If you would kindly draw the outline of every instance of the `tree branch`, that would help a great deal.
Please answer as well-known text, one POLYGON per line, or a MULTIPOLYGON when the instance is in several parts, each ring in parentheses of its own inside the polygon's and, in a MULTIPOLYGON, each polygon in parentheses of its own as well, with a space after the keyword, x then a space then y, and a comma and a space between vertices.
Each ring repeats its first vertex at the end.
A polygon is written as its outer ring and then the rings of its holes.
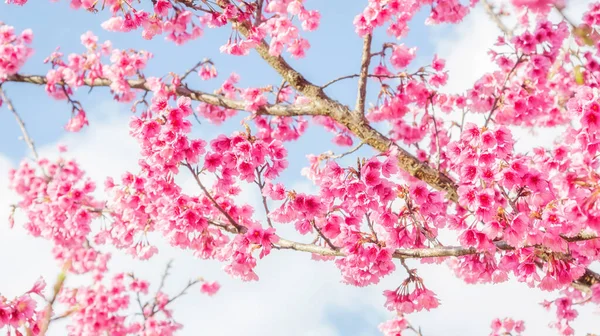
MULTIPOLYGON (((457 185, 447 176, 419 160, 407 151, 396 145, 390 140, 372 127, 362 114, 358 115, 354 113, 346 106, 328 97, 321 88, 313 84, 291 66, 280 56, 272 56, 269 52, 269 47, 263 39, 255 48, 259 55, 293 87, 299 92, 312 99, 317 109, 323 109, 324 113, 343 125, 364 142, 380 152, 388 152, 392 147, 396 148, 399 167, 412 176, 423 181, 435 189, 445 192, 448 199, 458 204, 457 185)), ((236 27, 246 38, 250 35, 249 23, 245 22, 232 21, 236 27)), ((459 255, 473 254, 470 249, 461 248, 450 249, 451 255, 459 255)), ((593 277, 583 277, 577 281, 589 287, 593 284, 590 279, 600 279, 600 275, 596 274, 597 278, 593 277)), ((218 0, 217 4, 222 7, 230 3, 230 0, 218 0)), ((288 248, 301 248, 307 246, 291 244, 288 248)), ((430 253, 436 249, 426 249, 426 253, 430 253)), ((595 273, 587 269, 591 273, 595 273)))
MULTIPOLYGON (((198 101, 213 105, 235 110, 246 111, 245 102, 226 98, 222 96, 191 89, 185 86, 178 86, 173 90, 173 86, 167 86, 168 90, 173 91, 179 96, 189 97, 191 100, 198 101)), ((310 104, 304 105, 288 105, 276 104, 274 105, 266 105, 258 110, 257 114, 261 115, 284 116, 289 117, 311 115, 325 115, 324 111, 310 104)), ((26 83, 40 85, 46 85, 47 81, 46 77, 37 75, 26 75, 17 74, 6 77, 8 78, 3 82, 11 82, 26 83)), ((111 80, 99 78, 92 80, 86 78, 82 81, 84 85, 90 87, 108 87, 112 84, 111 80)), ((149 85, 145 79, 127 80, 130 88, 146 91, 152 91, 149 85)))
MULTIPOLYGON (((298 92, 312 100, 312 104, 303 106, 269 105, 259 110, 258 114, 281 116, 315 115, 328 116, 344 126, 362 141, 380 152, 387 152, 392 148, 396 150, 399 167, 412 176, 423 181, 435 189, 445 192, 448 199, 456 203, 458 202, 457 187, 453 180, 444 174, 421 161, 404 149, 400 148, 384 135, 372 127, 362 114, 356 114, 347 106, 342 104, 326 95, 322 88, 312 83, 292 67, 280 56, 274 56, 269 53, 269 47, 263 39, 255 48, 259 55, 276 71, 298 92)), ((245 102, 228 99, 220 96, 192 90, 184 86, 168 87, 178 95, 209 104, 237 110, 245 110, 245 102)), ((461 247, 437 247, 425 249, 399 250, 394 253, 394 258, 412 258, 458 256, 481 253, 473 249, 461 247)), ((279 248, 296 250, 327 255, 343 255, 336 251, 314 245, 293 242, 282 239, 279 243, 279 248)), ((9 76, 8 81, 19 82, 26 82, 41 85, 46 84, 46 78, 39 76, 27 76, 15 75, 9 76)), ((586 269, 586 275, 576 281, 588 287, 600 280, 600 275, 586 269)), ((239 30, 242 35, 249 37, 251 24, 247 22, 240 22, 232 20, 234 27, 239 30)), ((225 228, 231 232, 241 228, 213 198, 213 203, 228 219, 233 226, 225 228)), ((132 88, 151 91, 144 79, 128 81, 132 88)), ((88 86, 110 86, 110 81, 103 79, 97 79, 93 81, 85 80, 84 84, 88 86)), ((230 4, 230 0, 216 0, 219 6, 224 7, 230 4)), ((500 241, 496 246, 507 246, 507 250, 513 248, 500 241)), ((201 187, 208 197, 212 198, 206 189, 199 183, 201 187)), ((194 173, 195 179, 199 182, 198 176, 194 173)), ((188 166, 193 173, 192 167, 188 166)))
MULTIPOLYGON (((393 252, 393 259, 411 259, 443 257, 457 257, 482 253, 482 251, 478 251, 474 248, 467 248, 459 246, 450 246, 446 247, 425 248, 405 249, 398 249, 393 252)), ((274 245, 278 248, 283 249, 289 249, 298 251, 312 253, 327 256, 343 257, 347 255, 340 250, 333 250, 333 249, 312 244, 307 244, 280 238, 278 242, 274 245)), ((500 250, 511 250, 514 248, 503 242, 497 242, 496 247, 500 250)))
POLYGON ((259 26, 262 20, 262 12, 264 0, 257 0, 256 3, 256 14, 254 24, 254 26, 259 26))
POLYGON ((370 33, 364 37, 361 65, 360 75, 358 83, 358 92, 356 106, 356 112, 361 114, 365 114, 365 102, 367 90, 368 74, 371 57, 370 56, 371 50, 372 34, 370 33))
MULTIPOLYGON (((346 106, 332 99, 325 94, 322 88, 313 84, 291 66, 280 56, 274 56, 269 53, 269 45, 262 39, 255 48, 259 55, 296 90, 312 100, 318 110, 323 110, 322 115, 328 115, 344 126, 367 144, 381 152, 389 151, 393 142, 371 126, 362 114, 357 116, 346 106)), ((454 202, 458 202, 457 185, 447 176, 419 160, 407 151, 395 145, 397 150, 399 166, 412 176, 425 182, 437 190, 442 190, 446 192, 446 197, 454 202)), ((239 22, 234 20, 235 27, 247 38, 250 34, 249 22, 239 22)), ((231 2, 227 0, 218 0, 217 4, 223 8, 231 2)))

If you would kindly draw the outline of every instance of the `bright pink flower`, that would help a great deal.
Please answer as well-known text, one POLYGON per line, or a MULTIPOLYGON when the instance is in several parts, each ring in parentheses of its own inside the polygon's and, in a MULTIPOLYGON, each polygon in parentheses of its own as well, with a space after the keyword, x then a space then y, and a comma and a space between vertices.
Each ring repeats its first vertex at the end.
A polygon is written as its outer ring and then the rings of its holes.
POLYGON ((395 45, 393 48, 392 55, 390 61, 393 66, 397 68, 406 68, 415 57, 416 55, 416 48, 409 48, 402 44, 400 45, 395 45))
POLYGON ((220 287, 219 283, 215 282, 211 283, 205 282, 201 285, 201 292, 210 296, 212 296, 216 294, 220 288, 220 287))

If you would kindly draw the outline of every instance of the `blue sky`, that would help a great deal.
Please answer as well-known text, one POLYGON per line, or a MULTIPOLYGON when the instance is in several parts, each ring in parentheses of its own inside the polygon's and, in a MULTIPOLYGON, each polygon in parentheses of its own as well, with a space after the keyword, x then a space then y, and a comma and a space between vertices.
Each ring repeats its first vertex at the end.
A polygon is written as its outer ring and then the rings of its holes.
MULTIPOLYGON (((100 41, 111 40, 115 48, 128 48, 149 50, 155 55, 147 67, 146 76, 161 76, 169 72, 182 73, 205 57, 215 61, 220 76, 216 79, 205 83, 195 76, 190 76, 190 86, 202 90, 211 91, 216 88, 234 71, 241 76, 240 86, 280 85, 280 76, 263 63, 254 52, 245 58, 221 54, 218 49, 228 38, 231 29, 206 29, 203 37, 179 47, 159 36, 150 41, 144 40, 139 32, 125 33, 112 33, 103 30, 99 25, 110 16, 108 12, 101 12, 95 15, 82 10, 71 10, 67 1, 54 2, 40 1, 34 5, 32 1, 24 7, 3 5, 0 9, 0 20, 15 27, 17 31, 29 28, 33 29, 35 54, 21 71, 25 73, 44 74, 49 67, 42 61, 58 47, 66 55, 72 52, 79 53, 85 50, 79 40, 80 33, 90 30, 98 36, 100 41)), ((340 76, 357 73, 360 63, 360 49, 363 41, 355 34, 352 19, 365 5, 360 1, 338 1, 320 3, 316 1, 307 1, 307 7, 321 10, 322 18, 320 29, 316 32, 303 34, 310 40, 311 48, 306 57, 300 60, 288 59, 292 64, 314 83, 322 84, 340 76)), ((66 102, 54 100, 44 94, 43 88, 27 85, 11 84, 6 87, 39 144, 56 141, 64 132, 62 127, 69 118, 70 108, 66 102)), ((429 64, 433 53, 433 46, 429 39, 423 37, 431 35, 432 31, 422 24, 427 14, 422 11, 416 18, 411 33, 402 42, 410 46, 418 46, 418 60, 413 64, 429 64)), ((24 149, 14 143, 19 131, 12 126, 11 116, 4 114, 0 116, 0 151, 14 160, 20 159, 24 149)), ((356 80, 344 80, 333 85, 327 90, 334 98, 349 104, 355 103, 356 80)), ((78 92, 77 97, 87 109, 112 98, 106 88, 100 88, 89 96, 84 88, 78 92)), ((391 39, 383 32, 375 37, 373 43, 374 49, 391 39)))
MULTIPOLYGON (((340 284, 339 272, 332 263, 312 262, 306 254, 277 251, 259 264, 258 271, 261 281, 247 284, 231 279, 222 272, 218 263, 196 260, 189 253, 173 250, 158 241, 162 254, 150 263, 136 262, 124 256, 115 256, 113 265, 116 270, 133 270, 151 279, 156 279, 169 258, 175 257, 175 275, 167 288, 175 292, 188 278, 200 275, 223 283, 222 292, 210 299, 193 291, 178 303, 176 317, 186 326, 183 335, 237 335, 377 335, 377 325, 392 316, 383 309, 382 290, 393 288, 404 278, 400 271, 385 279, 381 285, 360 289, 340 284), (237 316, 232 323, 227 314, 237 316)), ((282 80, 253 53, 246 58, 219 54, 218 47, 226 42, 230 32, 228 28, 205 30, 204 36, 183 46, 177 46, 158 37, 151 41, 143 40, 138 32, 124 34, 104 32, 99 25, 108 17, 108 13, 93 14, 69 9, 68 1, 31 0, 25 7, 0 5, 0 20, 21 30, 29 28, 33 29, 35 54, 23 69, 22 73, 45 74, 48 68, 42 61, 59 45, 65 54, 83 52, 79 36, 90 29, 103 41, 110 38, 115 48, 145 49, 155 53, 145 72, 146 76, 161 76, 169 72, 182 73, 205 57, 214 60, 220 75, 216 80, 202 81, 190 75, 190 87, 211 92, 233 71, 241 76, 240 87, 278 85, 282 80)), ((109 176, 119 176, 126 168, 135 171, 137 146, 127 135, 127 119, 130 115, 129 106, 113 102, 107 88, 98 88, 90 95, 84 87, 75 94, 89 113, 90 126, 77 134, 66 134, 63 128, 70 116, 70 107, 66 102, 53 100, 45 94, 44 88, 27 84, 8 83, 4 86, 42 152, 53 156, 56 143, 66 143, 90 175, 99 180, 109 176)), ((426 335, 486 335, 491 318, 498 317, 529 318, 531 334, 549 334, 545 326, 549 316, 537 304, 545 296, 513 282, 495 287, 473 286, 467 288, 444 266, 422 265, 411 261, 410 266, 418 266, 424 279, 440 296, 443 307, 429 314, 418 314, 414 319, 415 324, 422 326, 426 335)), ((352 20, 363 8, 366 1, 331 0, 327 1, 306 0, 307 7, 319 9, 323 15, 319 31, 305 34, 312 46, 305 59, 289 61, 313 83, 322 84, 340 76, 358 73, 362 40, 354 32, 352 20)), ((429 64, 436 52, 448 57, 452 86, 460 90, 490 68, 484 55, 491 42, 484 38, 497 32, 478 7, 475 15, 459 26, 426 27, 422 25, 427 13, 421 12, 412 23, 410 35, 400 42, 419 47, 414 67, 429 64)), ((0 290, 18 292, 41 274, 52 277, 57 271, 48 255, 49 247, 45 242, 30 239, 17 229, 10 232, 0 227, 0 254, 19 251, 20 258, 0 259, 0 268, 11 276, 0 276, 0 290)), ((307 165, 306 154, 342 150, 331 143, 332 135, 314 125, 298 142, 288 143, 290 166, 283 178, 287 185, 302 191, 315 191, 299 173, 307 165)), ((14 119, 4 108, 0 111, 0 179, 0 218, 5 218, 5 205, 12 196, 6 192, 6 169, 28 154, 14 119)), ((218 128, 205 121, 200 125, 195 124, 195 135, 207 139, 241 129, 237 118, 218 128)), ((334 98, 351 105, 355 102, 356 80, 346 80, 333 85, 327 90, 334 98)), ((243 189, 243 201, 255 204, 258 191, 243 189)), ((374 49, 391 39, 381 30, 374 40, 374 49)), ((184 178, 183 183, 190 192, 197 192, 184 178)), ((53 334, 60 335, 61 329, 55 329, 53 334)), ((371 99, 378 93, 371 91, 371 99)))

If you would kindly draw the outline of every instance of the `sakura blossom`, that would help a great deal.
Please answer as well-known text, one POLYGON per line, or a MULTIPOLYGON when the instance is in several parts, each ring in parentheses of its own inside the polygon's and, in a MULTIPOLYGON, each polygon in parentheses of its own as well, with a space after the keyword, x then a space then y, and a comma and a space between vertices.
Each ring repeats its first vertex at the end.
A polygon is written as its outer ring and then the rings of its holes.
MULTIPOLYGON (((594 1, 576 18, 567 11, 575 0, 543 0, 481 1, 491 19, 502 32, 487 55, 495 66, 460 93, 447 93, 448 79, 462 74, 449 72, 445 58, 420 51, 407 37, 414 24, 448 26, 467 19, 480 4, 475 0, 366 0, 347 22, 362 49, 356 49, 356 72, 318 84, 305 69, 317 58, 311 57, 319 36, 331 37, 328 19, 313 2, 300 0, 154 0, 151 5, 127 0, 63 0, 74 13, 102 18, 102 24, 80 34, 77 51, 59 48, 37 60, 33 51, 42 50, 34 32, 0 22, 0 109, 12 115, 30 152, 8 175, 8 186, 18 199, 10 208, 9 224, 23 229, 31 237, 49 242, 59 273, 58 279, 41 278, 16 298, 0 295, 0 329, 10 335, 44 335, 64 318, 68 335, 178 335, 185 329, 175 316, 178 298, 200 292, 198 304, 209 304, 228 289, 201 271, 177 293, 166 293, 164 284, 175 269, 169 262, 157 285, 133 272, 114 271, 112 260, 116 252, 140 262, 155 263, 165 245, 201 260, 219 263, 226 275, 244 283, 262 280, 261 266, 275 254, 298 253, 337 270, 340 286, 373 287, 393 281, 395 285, 383 290, 379 305, 389 313, 389 320, 377 325, 383 335, 427 335, 427 325, 412 325, 410 317, 443 308, 444 298, 421 272, 423 264, 441 264, 467 285, 517 281, 548 296, 538 307, 552 312, 549 324, 558 335, 576 335, 575 325, 582 309, 600 305, 600 109, 600 2, 594 1), (61 146, 56 156, 40 155, 20 113, 19 100, 8 94, 23 84, 39 88, 40 94, 65 104, 65 133, 87 132, 95 127, 87 96, 103 90, 130 111, 128 129, 139 156, 136 166, 95 180, 68 149, 61 146), (198 59, 186 72, 156 73, 155 61, 162 51, 131 48, 120 37, 144 40, 162 39, 171 46, 197 45, 198 59), (256 62, 278 76, 278 84, 249 79, 219 66, 219 58, 205 58, 217 49, 224 57, 256 62), (530 152, 517 151, 518 129, 556 129, 556 142, 532 144, 530 152), (301 157, 298 143, 322 130, 333 150, 301 157), (313 189, 301 191, 286 180, 297 160, 303 160, 302 176, 313 189), (334 95, 338 84, 356 80, 356 103, 343 102, 334 95), (217 31, 224 34, 219 46, 210 51, 202 48, 203 37, 217 31), (250 187, 257 206, 239 200, 250 187), (212 135, 199 132, 199 125, 209 125, 212 135), (120 36, 113 42, 100 36, 120 36), (505 25, 514 18, 516 27, 505 25)), ((490 323, 491 335, 526 335, 525 318, 503 310, 490 323)), ((19 6, 24 11, 39 5, 27 0, 6 0, 4 6, 19 6)))

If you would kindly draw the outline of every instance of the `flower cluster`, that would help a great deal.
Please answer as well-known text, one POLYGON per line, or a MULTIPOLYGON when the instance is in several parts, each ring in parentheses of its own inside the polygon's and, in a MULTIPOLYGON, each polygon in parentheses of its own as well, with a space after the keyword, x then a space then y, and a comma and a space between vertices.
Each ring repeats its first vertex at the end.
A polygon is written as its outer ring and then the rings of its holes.
MULTIPOLYGON (((183 326, 172 319, 172 311, 168 306, 176 297, 171 297, 160 291, 151 300, 142 306, 140 298, 148 294, 149 282, 140 280, 131 275, 127 276, 123 272, 113 276, 108 284, 99 282, 91 286, 74 288, 64 288, 58 299, 65 307, 71 320, 67 328, 69 335, 96 334, 108 332, 112 335, 141 335, 145 336, 158 335, 175 335, 183 326), (128 318, 128 310, 134 299, 138 300, 144 318, 140 321, 128 318)), ((210 286, 218 288, 218 283, 210 286)))
POLYGON ((506 318, 502 319, 497 318, 492 321, 491 327, 492 331, 489 336, 499 336, 508 334, 517 336, 522 334, 525 329, 525 325, 523 320, 516 321, 510 318, 506 318))
POLYGON ((0 294, 0 329, 7 328, 9 336, 12 328, 17 335, 21 334, 18 329, 24 327, 31 331, 35 335, 39 334, 42 328, 41 323, 44 312, 35 310, 38 308, 34 295, 44 298, 42 292, 47 284, 40 278, 29 291, 11 300, 10 300, 0 294))
POLYGON ((51 240, 58 246, 68 248, 80 247, 90 232, 92 220, 99 217, 104 204, 91 196, 95 189, 95 183, 85 176, 84 172, 75 161, 60 158, 54 162, 44 159, 37 161, 38 167, 34 167, 24 160, 18 168, 10 171, 10 188, 14 190, 21 199, 17 206, 27 214, 26 230, 34 237, 41 237, 51 240))
POLYGON ((383 293, 386 298, 385 307, 389 310, 404 314, 409 314, 414 312, 418 312, 424 309, 428 310, 436 308, 439 306, 439 302, 434 293, 423 285, 422 279, 413 274, 410 274, 408 279, 405 280, 400 287, 393 291, 391 290, 387 290, 383 293), (410 292, 409 286, 414 283, 414 289, 410 292))
POLYGON ((18 35, 15 32, 13 27, 0 22, 0 83, 10 75, 16 74, 33 53, 33 49, 29 46, 31 43, 34 35, 30 29, 25 30, 18 35))
POLYGON ((409 328, 409 325, 405 318, 401 315, 394 318, 379 325, 380 330, 384 336, 402 336, 404 331, 409 328))
POLYGON ((390 22, 386 33, 399 39, 407 35, 409 30, 408 23, 422 7, 431 6, 430 16, 425 21, 430 24, 453 23, 459 22, 469 13, 469 7, 473 7, 477 2, 476 0, 471 0, 469 6, 464 5, 458 0, 393 0, 389 1, 373 0, 369 0, 369 3, 362 13, 356 16, 354 20, 356 31, 361 37, 372 32, 376 28, 390 22))
POLYGON ((553 24, 548 21, 540 21, 534 28, 514 37, 510 43, 501 37, 495 45, 503 52, 507 47, 516 49, 514 53, 498 52, 492 52, 492 60, 499 66, 500 70, 484 75, 467 93, 467 106, 470 111, 489 114, 498 125, 508 125, 531 126, 535 125, 553 127, 567 123, 569 119, 560 109, 556 107, 557 103, 571 96, 574 80, 569 72, 562 68, 556 66, 556 62, 562 62, 561 57, 566 57, 559 51, 569 33, 567 23, 553 24), (501 102, 498 97, 503 97, 501 102))
POLYGON ((86 47, 86 52, 81 54, 71 54, 67 57, 67 61, 63 60, 63 53, 55 52, 45 60, 52 65, 52 70, 49 70, 46 76, 47 81, 46 90, 51 96, 57 99, 67 99, 72 92, 83 85, 102 79, 111 81, 110 88, 116 100, 128 103, 134 99, 135 93, 130 86, 128 80, 139 74, 153 54, 144 51, 136 52, 114 49, 110 41, 99 44, 98 39, 93 33, 87 32, 81 36, 82 45, 86 47), (102 61, 104 57, 109 57, 110 63, 105 65, 102 61))

